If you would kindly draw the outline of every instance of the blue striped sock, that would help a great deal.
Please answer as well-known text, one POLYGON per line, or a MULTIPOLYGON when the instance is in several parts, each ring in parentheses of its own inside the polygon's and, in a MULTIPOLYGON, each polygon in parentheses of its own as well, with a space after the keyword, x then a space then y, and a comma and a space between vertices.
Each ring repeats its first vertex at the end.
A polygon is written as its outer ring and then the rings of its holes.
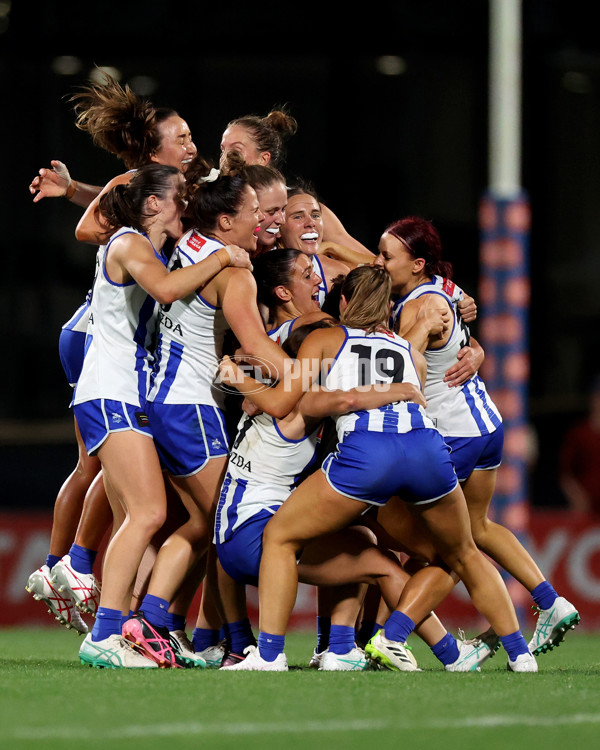
POLYGON ((398 611, 393 611, 384 625, 384 634, 387 639, 404 643, 415 628, 415 623, 403 613, 398 611))
POLYGON ((536 605, 542 610, 550 609, 558 596, 557 593, 549 582, 544 581, 532 590, 531 594, 536 605))
POLYGON ((285 635, 275 635, 267 633, 259 632, 258 644, 260 656, 266 661, 273 662, 279 654, 283 652, 285 644, 285 635))

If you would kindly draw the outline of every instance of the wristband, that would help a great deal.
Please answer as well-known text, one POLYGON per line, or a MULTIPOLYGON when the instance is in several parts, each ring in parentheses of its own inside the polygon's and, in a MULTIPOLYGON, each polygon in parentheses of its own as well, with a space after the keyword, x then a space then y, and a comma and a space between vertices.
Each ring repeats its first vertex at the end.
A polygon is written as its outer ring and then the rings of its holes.
POLYGON ((226 267, 230 265, 231 261, 231 256, 229 252, 226 247, 222 247, 217 251, 216 256, 219 261, 221 268, 221 270, 226 267), (223 262, 220 254, 223 250, 227 256, 227 261, 223 262))
POLYGON ((77 183, 75 180, 71 180, 68 185, 66 191, 65 196, 68 200, 72 199, 77 189, 77 183))

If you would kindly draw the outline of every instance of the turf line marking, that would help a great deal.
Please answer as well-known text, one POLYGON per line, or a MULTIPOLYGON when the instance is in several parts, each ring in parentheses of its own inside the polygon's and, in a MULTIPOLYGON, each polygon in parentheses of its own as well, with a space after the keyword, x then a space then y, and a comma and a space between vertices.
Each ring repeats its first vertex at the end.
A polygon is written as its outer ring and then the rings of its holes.
POLYGON ((130 725, 125 727, 94 731, 84 727, 45 727, 38 729, 22 727, 15 729, 11 736, 20 739, 79 739, 109 739, 183 735, 207 735, 290 734, 312 732, 326 732, 396 730, 401 731, 434 729, 438 730, 524 726, 535 727, 553 727, 580 724, 600 724, 600 714, 578 714, 552 717, 538 716, 511 717, 496 715, 448 720, 428 721, 426 726, 418 722, 377 721, 370 719, 345 721, 335 720, 283 723, 258 723, 216 724, 197 722, 179 722, 156 724, 130 725))

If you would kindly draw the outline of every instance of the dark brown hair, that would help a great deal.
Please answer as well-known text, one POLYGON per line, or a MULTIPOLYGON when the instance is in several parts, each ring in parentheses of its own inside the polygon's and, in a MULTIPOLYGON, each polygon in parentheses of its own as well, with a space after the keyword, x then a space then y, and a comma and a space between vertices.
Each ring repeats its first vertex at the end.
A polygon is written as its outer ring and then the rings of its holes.
POLYGON ((76 115, 75 126, 81 130, 90 134, 94 144, 115 155, 122 160, 128 169, 136 168, 150 162, 153 154, 160 146, 159 124, 170 117, 178 116, 177 112, 169 108, 155 108, 152 103, 137 96, 128 85, 122 86, 106 72, 102 71, 104 79, 101 83, 91 83, 70 97, 69 101, 73 102, 76 115))
POLYGON ((256 148, 260 152, 270 152, 270 162, 275 166, 279 166, 283 163, 285 155, 284 142, 287 138, 296 133, 298 125, 295 119, 286 112, 284 108, 271 110, 264 118, 253 114, 237 118, 228 123, 228 127, 235 125, 243 127, 250 133, 256 148))

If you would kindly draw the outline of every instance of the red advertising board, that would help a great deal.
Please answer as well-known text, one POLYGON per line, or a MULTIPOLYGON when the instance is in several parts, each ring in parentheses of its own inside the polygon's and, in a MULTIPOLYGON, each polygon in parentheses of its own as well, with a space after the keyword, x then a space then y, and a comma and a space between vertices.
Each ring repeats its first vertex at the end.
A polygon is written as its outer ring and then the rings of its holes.
MULTIPOLYGON (((600 628, 600 516, 575 516, 567 512, 547 512, 533 511, 530 516, 530 538, 528 545, 538 565, 559 593, 571 601, 579 610, 582 618, 581 627, 590 630, 600 628)), ((4 604, 0 609, 0 626, 21 625, 47 626, 53 623, 44 606, 24 590, 29 574, 44 562, 48 551, 52 518, 51 514, 0 514, 0 600, 4 604)), ((452 594, 436 611, 449 629, 460 626, 466 629, 477 628, 482 624, 463 587, 459 585, 452 594)), ((291 622, 293 628, 315 628, 316 596, 313 587, 301 585, 291 622)), ((533 627, 534 620, 530 613, 531 598, 518 583, 511 581, 509 587, 513 600, 518 608, 523 628, 527 630, 533 627)), ((257 622, 257 590, 248 586, 249 613, 253 622, 257 622)), ((188 628, 193 627, 198 600, 197 596, 188 617, 188 628)))

